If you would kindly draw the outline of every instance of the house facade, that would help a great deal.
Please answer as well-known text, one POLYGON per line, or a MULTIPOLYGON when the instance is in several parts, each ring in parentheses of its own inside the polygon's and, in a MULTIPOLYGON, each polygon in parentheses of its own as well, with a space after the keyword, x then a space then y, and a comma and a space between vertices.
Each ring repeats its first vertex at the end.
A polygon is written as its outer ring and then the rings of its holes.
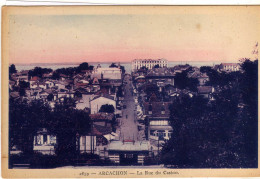
POLYGON ((219 67, 220 71, 231 72, 239 71, 240 69, 240 65, 237 63, 221 63, 219 67))
POLYGON ((135 71, 141 69, 143 67, 147 67, 145 68, 152 69, 155 65, 159 65, 159 67, 167 67, 168 65, 168 60, 164 59, 136 59, 132 61, 132 71, 135 71))
POLYGON ((169 140, 171 137, 172 132, 172 128, 169 123, 169 119, 170 115, 169 107, 171 104, 171 102, 144 102, 144 113, 146 116, 146 134, 148 139, 150 139, 152 135, 153 136, 159 137, 159 140, 169 140))
POLYGON ((116 111, 116 102, 114 98, 115 97, 113 97, 109 95, 100 95, 102 96, 97 96, 93 98, 90 102, 91 110, 91 114, 95 114, 98 113, 102 105, 106 105, 106 104, 110 105, 114 105, 113 106, 116 111))
POLYGON ((56 140, 56 136, 52 135, 49 133, 48 133, 47 129, 43 128, 39 130, 38 131, 36 136, 34 136, 33 150, 36 152, 37 152, 48 155, 54 155, 55 153, 56 140))
POLYGON ((144 164, 144 161, 145 157, 149 156, 150 149, 150 145, 149 141, 139 141, 129 140, 126 140, 122 141, 113 141, 109 144, 108 149, 108 154, 109 158, 113 163, 123 165, 140 165, 144 164))

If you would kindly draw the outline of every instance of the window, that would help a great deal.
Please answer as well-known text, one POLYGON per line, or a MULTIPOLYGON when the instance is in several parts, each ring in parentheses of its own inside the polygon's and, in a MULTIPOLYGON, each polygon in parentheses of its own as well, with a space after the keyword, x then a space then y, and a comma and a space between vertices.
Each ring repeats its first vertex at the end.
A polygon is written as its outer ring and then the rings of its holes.
POLYGON ((124 157, 127 158, 133 158, 133 154, 124 154, 124 157))
POLYGON ((165 114, 165 107, 164 102, 161 107, 161 114, 165 114))
POLYGON ((44 144, 47 143, 47 134, 44 134, 43 137, 43 142, 44 144))
POLYGON ((38 135, 36 138, 36 142, 39 146, 41 143, 41 135, 38 135))
POLYGON ((86 144, 86 136, 82 136, 82 143, 84 147, 86 144))
POLYGON ((151 111, 152 111, 152 104, 149 104, 148 110, 151 111))
POLYGON ((150 130, 150 135, 156 136, 155 135, 155 130, 150 130))
POLYGON ((153 120, 155 121, 150 121, 150 125, 153 126, 167 126, 168 124, 168 120, 153 120))

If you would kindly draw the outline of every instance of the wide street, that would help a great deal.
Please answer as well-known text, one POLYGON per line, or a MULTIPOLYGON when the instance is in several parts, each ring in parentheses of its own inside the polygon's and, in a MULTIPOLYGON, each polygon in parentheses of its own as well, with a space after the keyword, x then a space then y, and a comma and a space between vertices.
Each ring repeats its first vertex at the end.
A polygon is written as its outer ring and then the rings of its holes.
POLYGON ((131 139, 129 140, 133 140, 137 141, 138 139, 138 133, 137 122, 135 119, 135 106, 134 99, 132 93, 132 83, 129 76, 126 76, 124 82, 126 82, 124 99, 123 104, 127 107, 122 109, 122 117, 120 121, 119 127, 120 133, 119 131, 120 139, 121 141, 131 139))

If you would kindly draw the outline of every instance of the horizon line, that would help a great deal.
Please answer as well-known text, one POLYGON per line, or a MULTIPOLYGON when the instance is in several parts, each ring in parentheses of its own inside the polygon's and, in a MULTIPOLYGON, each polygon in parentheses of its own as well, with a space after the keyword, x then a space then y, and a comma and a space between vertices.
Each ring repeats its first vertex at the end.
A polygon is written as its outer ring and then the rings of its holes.
MULTIPOLYGON (((9 61, 9 65, 11 64, 18 65, 22 65, 43 64, 62 64, 73 65, 77 65, 83 63, 89 63, 87 64, 96 63, 123 63, 121 64, 128 63, 132 63, 132 61, 102 61, 104 62, 100 61, 90 62, 84 61, 80 61, 82 62, 49 62, 45 63, 45 62, 27 63, 10 63, 9 61)), ((221 61, 217 60, 218 61, 202 61, 204 60, 200 61, 201 60, 197 61, 188 60, 186 61, 176 61, 166 60, 169 62, 180 62, 184 63, 195 62, 211 62, 216 63, 214 62, 221 63, 225 62, 228 63, 234 63, 236 62, 229 60, 231 61, 224 61, 226 60, 221 61)), ((240 59, 238 60, 237 61, 238 64, 240 59)))

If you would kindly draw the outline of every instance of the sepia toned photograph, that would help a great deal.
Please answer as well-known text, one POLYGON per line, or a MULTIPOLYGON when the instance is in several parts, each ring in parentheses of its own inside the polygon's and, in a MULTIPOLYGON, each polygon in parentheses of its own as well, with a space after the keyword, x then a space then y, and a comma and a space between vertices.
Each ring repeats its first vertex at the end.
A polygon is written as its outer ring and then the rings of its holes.
POLYGON ((80 6, 78 7, 3 7, 2 12, 2 132, 2 171, 9 177, 112 177, 169 177, 192 176, 259 176, 258 161, 258 55, 260 32, 260 6, 80 6), (215 169, 227 169, 223 173, 211 172, 215 169), (192 170, 195 174, 185 172, 192 170), (199 174, 200 169, 205 169, 199 174))

